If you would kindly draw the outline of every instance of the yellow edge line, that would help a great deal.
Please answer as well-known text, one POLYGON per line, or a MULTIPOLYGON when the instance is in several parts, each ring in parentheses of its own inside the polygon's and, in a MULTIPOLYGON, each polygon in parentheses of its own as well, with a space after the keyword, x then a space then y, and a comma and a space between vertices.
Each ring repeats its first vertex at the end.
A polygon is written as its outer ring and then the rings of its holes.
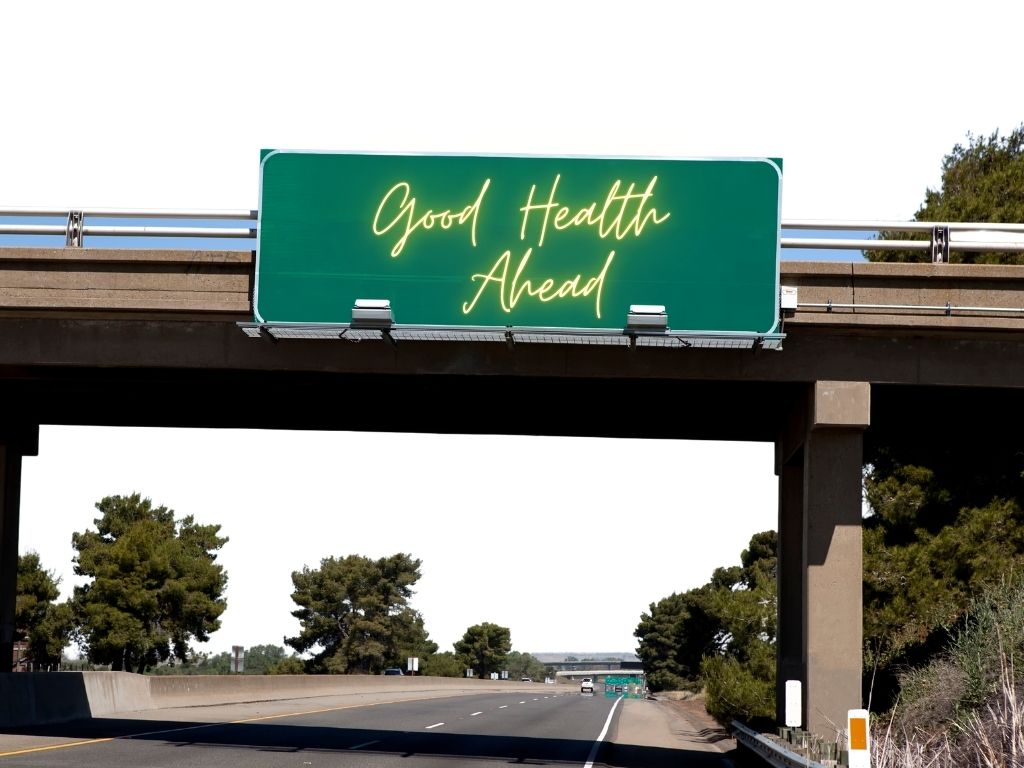
POLYGON ((0 758, 9 757, 38 752, 70 748, 119 740, 126 740, 143 736, 149 736, 224 725, 239 724, 313 714, 317 714, 356 708, 366 708, 386 704, 401 703, 430 700, 441 698, 448 698, 452 696, 428 696, 392 701, 345 705, 343 706, 263 716, 232 721, 227 721, 212 723, 204 723, 178 728, 125 735, 116 737, 109 737, 37 747, 28 748, 0 753, 0 758))
POLYGON ((115 736, 106 738, 97 739, 75 742, 29 748, 0 753, 0 757, 7 757, 52 750, 64 749, 72 747, 105 742, 114 740, 115 736))

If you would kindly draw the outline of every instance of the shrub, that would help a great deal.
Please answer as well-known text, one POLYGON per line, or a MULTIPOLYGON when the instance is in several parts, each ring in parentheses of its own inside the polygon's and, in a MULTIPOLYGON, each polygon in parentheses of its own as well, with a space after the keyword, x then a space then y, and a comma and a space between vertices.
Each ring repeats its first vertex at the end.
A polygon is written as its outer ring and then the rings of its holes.
POLYGON ((693 690, 695 687, 699 689, 699 685, 680 676, 665 670, 659 670, 652 673, 648 676, 647 683, 650 690, 655 692, 666 691, 693 690))
POLYGON ((752 725, 763 719, 772 719, 775 715, 775 679, 774 648, 766 645, 766 651, 771 653, 770 664, 766 655, 760 653, 745 664, 729 656, 707 656, 701 663, 701 673, 705 686, 707 711, 725 726, 735 719, 752 725))
POLYGON ((1024 577, 1017 576, 989 588, 972 602, 966 618, 952 633, 953 638, 946 652, 923 667, 901 674, 901 699, 885 726, 875 729, 875 765, 881 768, 951 768, 970 765, 987 768, 1024 768, 1024 640, 1024 577))
POLYGON ((988 589, 973 601, 963 623, 952 632, 952 641, 946 652, 923 667, 906 671, 900 677, 901 695, 893 722, 897 732, 911 733, 917 731, 935 733, 953 724, 959 729, 966 727, 967 720, 1003 691, 1007 669, 1024 670, 1024 577, 1005 580, 988 589))

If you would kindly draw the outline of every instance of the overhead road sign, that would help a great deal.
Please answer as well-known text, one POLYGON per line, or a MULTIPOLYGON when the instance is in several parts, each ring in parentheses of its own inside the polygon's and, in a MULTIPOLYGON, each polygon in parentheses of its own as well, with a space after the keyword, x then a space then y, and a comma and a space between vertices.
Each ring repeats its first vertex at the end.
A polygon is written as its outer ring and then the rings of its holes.
POLYGON ((781 161, 770 159, 656 159, 440 155, 397 155, 265 150, 262 159, 253 325, 287 332, 360 328, 360 318, 374 316, 373 333, 393 329, 412 334, 437 331, 590 334, 630 334, 717 338, 779 337, 779 256, 781 161))

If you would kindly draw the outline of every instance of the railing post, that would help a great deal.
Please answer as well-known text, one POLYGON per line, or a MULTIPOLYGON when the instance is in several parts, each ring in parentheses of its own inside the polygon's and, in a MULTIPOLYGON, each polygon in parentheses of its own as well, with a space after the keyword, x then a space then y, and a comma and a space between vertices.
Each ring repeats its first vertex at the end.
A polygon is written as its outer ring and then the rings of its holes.
POLYGON ((939 226, 937 225, 932 227, 931 234, 931 246, 930 250, 932 263, 949 263, 950 243, 950 230, 948 226, 939 226))
POLYGON ((83 243, 84 213, 81 211, 69 211, 66 227, 66 247, 82 247, 83 243))

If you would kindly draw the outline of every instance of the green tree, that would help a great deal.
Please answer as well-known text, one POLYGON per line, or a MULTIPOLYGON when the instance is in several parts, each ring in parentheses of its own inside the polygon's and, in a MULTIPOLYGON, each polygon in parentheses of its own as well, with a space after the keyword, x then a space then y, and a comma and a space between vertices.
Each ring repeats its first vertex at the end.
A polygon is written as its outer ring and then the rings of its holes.
POLYGON ((903 669, 926 662, 948 644, 951 636, 964 621, 973 597, 998 583, 1008 574, 1024 571, 1024 515, 1020 498, 993 498, 981 506, 960 506, 971 494, 962 494, 946 488, 937 472, 915 465, 893 467, 891 475, 870 471, 866 477, 866 494, 872 512, 864 523, 864 603, 865 659, 874 689, 872 698, 884 708, 894 702, 903 669))
POLYGON ((777 535, 773 530, 754 534, 747 549, 741 552, 741 566, 715 570, 707 603, 709 613, 719 625, 718 652, 705 656, 701 663, 701 675, 706 691, 706 705, 709 712, 724 724, 736 719, 752 722, 775 716, 775 700, 777 602, 776 561, 777 535))
POLYGON ((59 579, 54 579, 52 572, 43 569, 38 553, 29 552, 18 558, 16 610, 15 608, 15 641, 26 641, 28 648, 28 656, 36 665, 52 665, 60 663, 64 649, 68 644, 74 629, 74 615, 69 603, 55 603, 59 595, 59 579))
POLYGON ((518 680, 523 677, 529 677, 534 681, 543 681, 547 674, 547 668, 542 662, 531 654, 511 650, 507 655, 503 669, 508 671, 509 679, 518 680))
POLYGON ((637 652, 643 663, 651 690, 686 689, 705 685, 704 659, 719 657, 728 658, 739 665, 751 664, 751 673, 760 679, 768 672, 761 660, 770 654, 773 659, 776 628, 776 535, 773 530, 754 534, 747 549, 741 552, 741 565, 716 569, 707 584, 680 594, 673 594, 650 606, 650 613, 644 613, 634 634, 639 640, 637 652))
POLYGON ((719 623, 707 612, 707 595, 710 587, 704 586, 681 594, 675 593, 655 603, 650 603, 650 613, 643 613, 634 634, 639 640, 637 654, 643 663, 649 686, 652 691, 689 689, 698 686, 701 659, 717 650, 716 640, 720 631, 719 623))
MULTIPOLYGON (((984 443, 949 438, 987 420, 974 412, 966 419, 955 413, 908 428, 906 424, 872 427, 865 440, 865 495, 869 510, 864 523, 864 607, 865 671, 873 705, 884 710, 900 696, 899 677, 907 678, 906 670, 930 662, 963 626, 971 598, 1021 567, 1024 550, 1024 452, 1014 430, 988 430, 984 443)), ((1007 136, 969 137, 965 145, 957 144, 943 160, 941 189, 928 189, 914 219, 925 221, 1024 222, 1024 128, 1022 124, 1007 136)), ((1024 264, 1024 254, 986 253, 952 253, 952 262, 1024 264)), ((921 252, 866 252, 874 261, 916 261, 928 258, 921 252)), ((907 233, 883 232, 881 238, 913 239, 907 233)))
POLYGON ((775 647, 767 643, 759 643, 747 649, 746 659, 742 661, 730 655, 720 655, 706 656, 702 663, 701 672, 706 691, 705 704, 707 711, 721 723, 726 724, 738 719, 749 724, 773 720, 775 713, 775 647))
POLYGON ((717 569, 713 577, 709 603, 710 613, 717 618, 722 633, 719 639, 720 652, 744 662, 760 653, 764 646, 773 646, 776 638, 777 610, 776 558, 777 536, 775 530, 754 534, 747 549, 741 553, 741 564, 740 568, 717 569))
POLYGON ((269 669, 273 667, 287 657, 287 652, 283 646, 269 645, 257 645, 245 649, 244 656, 244 673, 249 674, 261 675, 267 674, 269 669))
POLYGON ((454 643, 455 652, 463 657, 479 678, 488 678, 492 672, 500 672, 504 667, 507 656, 511 650, 510 629, 488 622, 470 626, 466 631, 462 639, 454 643))
POLYGON ((393 663, 385 666, 399 665, 404 667, 406 660, 410 657, 417 657, 423 662, 438 651, 438 645, 429 638, 422 615, 414 610, 408 609, 398 613, 394 618, 394 627, 397 649, 397 655, 393 663))
POLYGON ((149 674, 161 676, 172 676, 213 674, 210 665, 210 655, 189 647, 187 658, 183 661, 171 656, 166 663, 159 664, 151 670, 149 674))
POLYGON ((903 424, 872 429, 866 440, 864 485, 868 511, 864 521, 864 650, 866 685, 874 707, 885 710, 899 697, 902 671, 925 663, 947 646, 951 636, 961 626, 973 596, 1024 565, 1024 453, 1015 430, 993 430, 982 443, 949 438, 950 434, 963 434, 975 420, 983 423, 989 417, 974 413, 916 424, 910 430, 903 424))
POLYGON ((226 651, 211 656, 203 661, 199 669, 201 674, 222 675, 231 674, 232 666, 232 654, 226 651))
MULTIPOLYGON (((967 146, 957 144, 942 162, 942 184, 939 190, 926 189, 924 202, 914 216, 917 221, 997 222, 1002 223, 1024 222, 1024 124, 1006 136, 999 136, 998 131, 985 138, 968 137, 967 146)), ((1024 264, 1024 255, 993 252, 979 253, 954 252, 949 261, 965 263, 1024 264)), ((928 252, 867 250, 866 255, 872 261, 912 262, 929 260, 928 252)), ((926 239, 926 235, 895 232, 881 232, 880 239, 926 239)))
POLYGON ((413 586, 420 577, 421 561, 408 554, 400 553, 376 560, 358 555, 324 558, 318 569, 305 568, 292 573, 293 590, 292 599, 300 607, 291 613, 300 621, 302 628, 299 636, 286 639, 287 644, 301 653, 319 648, 308 664, 310 671, 341 673, 376 673, 389 666, 404 666, 407 656, 427 656, 438 647, 428 639, 421 616, 408 605, 413 586))
POLYGON ((142 672, 171 657, 186 662, 191 638, 204 642, 220 626, 219 617, 227 605, 223 597, 227 577, 222 566, 216 563, 217 552, 228 540, 219 536, 220 525, 198 525, 191 515, 175 521, 174 511, 163 506, 155 507, 137 493, 130 496, 107 496, 95 505, 102 515, 94 520, 97 530, 72 534, 72 546, 76 550, 75 573, 93 579, 75 590, 74 602, 82 627, 83 641, 92 662, 110 664, 112 669, 142 672))
POLYGON ((58 580, 53 578, 52 573, 41 566, 39 555, 33 551, 18 557, 16 610, 15 614, 16 640, 25 640, 31 632, 44 618, 49 608, 59 596, 58 580))
POLYGON ((292 675, 303 674, 305 671, 305 664, 298 656, 292 655, 283 658, 267 670, 266 674, 275 675, 292 675))
POLYGON ((450 651, 435 653, 427 658, 421 668, 422 674, 426 676, 443 677, 464 677, 466 669, 470 666, 464 658, 450 651))

